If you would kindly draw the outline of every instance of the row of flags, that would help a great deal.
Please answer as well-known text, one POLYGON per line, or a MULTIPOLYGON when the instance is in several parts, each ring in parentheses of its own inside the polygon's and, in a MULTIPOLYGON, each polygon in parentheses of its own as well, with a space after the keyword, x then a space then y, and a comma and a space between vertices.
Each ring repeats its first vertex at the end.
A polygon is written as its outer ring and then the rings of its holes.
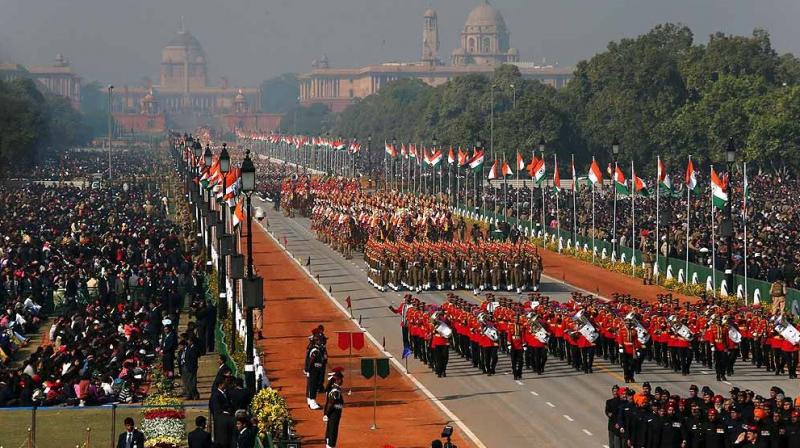
POLYGON ((200 167, 200 174, 198 178, 199 185, 213 195, 217 202, 227 204, 232 213, 232 223, 234 228, 238 227, 245 219, 244 210, 244 199, 241 193, 242 184, 241 177, 241 171, 239 167, 231 167, 227 173, 222 173, 220 166, 218 154, 214 156, 211 166, 206 166, 202 156, 195 160, 190 149, 187 148, 187 158, 192 161, 192 167, 200 167), (223 189, 223 179, 225 188, 223 189))

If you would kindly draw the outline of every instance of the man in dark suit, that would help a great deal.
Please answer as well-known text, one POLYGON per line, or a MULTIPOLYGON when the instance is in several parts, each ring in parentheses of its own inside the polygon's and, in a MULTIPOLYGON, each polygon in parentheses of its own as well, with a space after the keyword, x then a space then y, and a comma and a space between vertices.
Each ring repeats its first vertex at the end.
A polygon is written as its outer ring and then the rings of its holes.
POLYGON ((234 419, 231 402, 227 392, 228 386, 228 380, 219 383, 212 392, 209 402, 209 410, 214 420, 214 442, 216 447, 222 447, 226 448, 230 447, 235 438, 233 433, 234 429, 234 419))
POLYGON ((142 432, 135 428, 135 421, 129 417, 124 419, 124 424, 126 431, 120 434, 118 439, 117 448, 144 448, 144 444, 145 440, 144 435, 142 432))
POLYGON ((256 432, 250 423, 249 419, 246 414, 236 418, 236 427, 237 431, 236 448, 252 448, 255 444, 256 432))
POLYGON ((230 376, 231 370, 227 365, 227 359, 226 355, 220 354, 218 358, 218 370, 211 388, 216 388, 218 384, 222 382, 226 376, 230 376))
POLYGON ((194 336, 190 336, 187 344, 181 355, 181 371, 183 387, 183 397, 186 399, 195 400, 200 398, 197 388, 197 382, 198 360, 199 356, 197 344, 194 336))
POLYGON ((177 338, 172 328, 172 321, 168 319, 163 320, 164 328, 164 332, 162 337, 160 346, 162 353, 162 364, 165 375, 169 378, 173 378, 175 359, 175 351, 177 348, 177 338))
POLYGON ((203 416, 198 416, 195 420, 196 428, 188 434, 188 448, 212 448, 212 439, 210 434, 205 430, 206 424, 206 418, 203 416))

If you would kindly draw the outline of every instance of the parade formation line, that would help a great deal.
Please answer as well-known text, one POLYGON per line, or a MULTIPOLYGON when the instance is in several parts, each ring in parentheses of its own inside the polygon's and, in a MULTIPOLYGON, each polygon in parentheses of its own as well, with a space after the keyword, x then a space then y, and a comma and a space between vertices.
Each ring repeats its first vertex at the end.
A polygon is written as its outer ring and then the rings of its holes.
MULTIPOLYGON (((256 230, 253 234, 254 266, 264 278, 265 287, 263 332, 265 338, 257 342, 264 354, 265 366, 272 385, 277 388, 289 404, 298 434, 303 436, 303 446, 324 446, 325 424, 322 419, 322 412, 309 410, 305 400, 306 378, 303 374, 303 364, 305 352, 311 330, 319 324, 324 325, 328 338, 329 367, 341 366, 345 368, 344 392, 352 390, 352 394, 345 397, 345 406, 339 432, 341 446, 421 446, 438 437, 444 425, 453 423, 420 389, 395 368, 386 379, 378 379, 376 424, 378 429, 372 430, 373 414, 373 381, 360 376, 360 356, 383 357, 383 352, 371 341, 349 361, 347 357, 348 352, 337 348, 335 331, 361 331, 359 327, 333 305, 323 292, 276 242, 264 232, 256 230)), ((453 441, 460 447, 483 446, 470 444, 458 431, 453 441)), ((324 403, 324 395, 318 395, 319 404, 324 403)))

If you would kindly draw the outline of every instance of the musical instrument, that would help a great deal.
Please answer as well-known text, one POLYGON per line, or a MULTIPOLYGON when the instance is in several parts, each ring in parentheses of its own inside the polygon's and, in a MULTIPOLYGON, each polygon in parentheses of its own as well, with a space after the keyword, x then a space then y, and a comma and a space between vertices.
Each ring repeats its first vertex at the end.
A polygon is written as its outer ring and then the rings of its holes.
POLYGON ((439 324, 435 327, 435 331, 443 338, 448 339, 452 336, 453 332, 452 328, 443 322, 439 322, 439 324))
POLYGON ((492 342, 497 342, 499 338, 499 335, 497 330, 494 326, 490 325, 485 325, 483 329, 483 334, 489 338, 492 342))
POLYGON ((650 336, 648 332, 641 324, 636 317, 635 312, 631 312, 626 315, 625 320, 633 322, 637 333, 637 338, 640 344, 644 345, 650 340, 650 336))
POLYGON ((584 314, 584 310, 579 310, 572 318, 578 325, 578 332, 582 334, 587 340, 593 343, 598 339, 600 335, 594 326, 584 314))
POLYGON ((729 339, 735 343, 740 343, 742 338, 741 334, 735 324, 730 321, 726 315, 723 319, 723 324, 728 324, 728 335, 729 339))
POLYGON ((672 331, 679 336, 685 340, 690 341, 693 339, 693 335, 690 329, 685 325, 679 321, 675 315, 670 315, 667 320, 670 322, 672 331))
POLYGON ((778 316, 774 323, 775 331, 779 333, 782 337, 791 343, 796 345, 800 343, 800 332, 790 323, 785 321, 782 315, 778 316))
POLYGON ((550 336, 546 329, 544 328, 538 320, 539 316, 533 313, 528 313, 527 317, 530 331, 534 336, 538 340, 543 344, 547 344, 550 336))

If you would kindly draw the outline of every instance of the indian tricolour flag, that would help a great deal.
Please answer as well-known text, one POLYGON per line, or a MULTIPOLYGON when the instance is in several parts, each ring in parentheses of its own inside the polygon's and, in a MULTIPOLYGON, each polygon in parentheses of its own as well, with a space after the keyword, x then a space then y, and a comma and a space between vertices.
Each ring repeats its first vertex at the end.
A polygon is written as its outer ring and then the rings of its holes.
POLYGON ((627 181, 620 167, 616 165, 614 173, 614 185, 616 190, 618 194, 625 195, 629 195, 629 190, 627 185, 627 181))
POLYGON ((468 161, 468 165, 470 169, 475 170, 479 169, 483 165, 485 157, 484 151, 475 149, 474 153, 470 160, 468 161))
POLYGON ((427 162, 429 166, 434 167, 438 166, 442 161, 443 159, 443 155, 440 150, 436 150, 434 153, 429 156, 427 156, 427 158, 426 162, 427 162))
POLYGON ((713 205, 718 208, 724 208, 728 200, 727 187, 727 178, 720 178, 712 166, 711 169, 711 179, 712 201, 713 205))
POLYGON ((523 156, 518 151, 517 156, 517 170, 520 171, 524 170, 525 168, 525 164, 523 156))
POLYGON ((690 155, 686 171, 685 178, 685 183, 688 190, 693 192, 698 195, 699 191, 699 188, 696 174, 691 157, 690 155))
POLYGON ((508 163, 504 160, 502 166, 502 173, 503 177, 513 175, 512 169, 510 167, 508 163))
POLYGON ((658 156, 658 179, 659 189, 665 189, 668 193, 672 191, 672 184, 671 179, 667 171, 665 164, 661 160, 658 156))
POLYGON ((558 156, 554 155, 554 168, 553 183, 553 187, 555 191, 559 192, 561 191, 560 176, 557 161, 557 157, 558 156))
POLYGON ((456 158, 453 147, 452 146, 449 148, 448 157, 448 164, 450 164, 451 165, 456 163, 456 158))
POLYGON ((588 173, 588 177, 591 182, 593 186, 598 184, 602 182, 602 173, 594 157, 588 173))
POLYGON ((534 158, 528 166, 528 171, 532 179, 538 184, 542 182, 546 173, 546 168, 544 159, 539 159, 534 154, 534 158))
POLYGON ((491 180, 496 179, 498 176, 498 162, 495 160, 492 166, 488 175, 488 179, 491 180))
POLYGON ((645 197, 649 196, 649 192, 646 184, 643 179, 637 176, 635 170, 632 173, 634 189, 635 193, 641 196, 645 197))

